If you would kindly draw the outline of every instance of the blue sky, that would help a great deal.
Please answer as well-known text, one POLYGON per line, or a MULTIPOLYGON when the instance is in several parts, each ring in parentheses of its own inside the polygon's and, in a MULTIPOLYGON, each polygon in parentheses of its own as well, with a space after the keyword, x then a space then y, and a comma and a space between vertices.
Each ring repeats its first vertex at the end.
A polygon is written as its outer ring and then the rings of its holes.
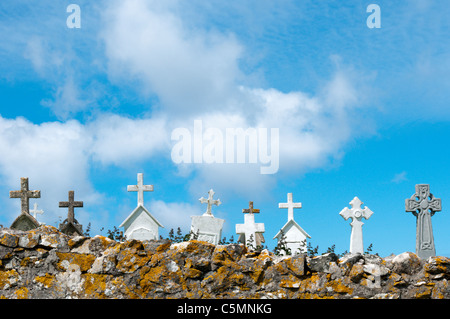
POLYGON ((405 211, 404 200, 413 194, 415 183, 429 183, 433 194, 442 200, 443 210, 432 217, 437 254, 450 256, 449 239, 450 216, 447 211, 450 194, 447 140, 450 136, 450 40, 450 8, 445 1, 271 1, 152 1, 134 0, 130 1, 18 1, 0 3, 0 204, 0 223, 8 227, 19 213, 19 200, 9 199, 9 191, 18 189, 20 177, 29 177, 31 189, 41 189, 42 197, 36 201, 45 212, 38 220, 54 226, 67 216, 66 210, 58 208, 58 202, 67 199, 67 190, 75 190, 75 200, 84 200, 84 208, 75 210, 76 217, 83 225, 92 224, 91 235, 102 234, 120 224, 136 206, 136 194, 126 192, 126 185, 136 184, 137 173, 144 173, 144 183, 154 185, 154 192, 145 194, 145 205, 165 227, 159 233, 165 237, 171 228, 190 229, 190 216, 203 214, 205 207, 197 200, 213 188, 223 204, 213 209, 214 216, 226 219, 223 236, 237 238, 234 225, 244 221, 242 211, 251 199, 261 211, 255 220, 266 224, 266 244, 272 249, 276 243, 272 238, 287 220, 287 210, 278 209, 278 203, 286 201, 286 194, 292 191, 295 202, 302 202, 303 208, 294 211, 295 220, 311 235, 310 243, 322 252, 335 243, 337 253, 349 249, 350 225, 338 214, 357 195, 374 213, 363 227, 365 248, 372 242, 374 251, 383 256, 415 250, 415 217, 405 211), (171 132, 177 128, 193 129, 194 120, 201 120, 204 126, 218 129, 259 127, 279 129, 279 169, 276 174, 260 175, 259 164, 175 164, 171 157, 171 132), (373 2, 381 7, 381 29, 371 29, 366 26, 367 6, 373 2), (81 29, 71 29, 66 26, 67 5, 77 3, 81 10, 81 29))

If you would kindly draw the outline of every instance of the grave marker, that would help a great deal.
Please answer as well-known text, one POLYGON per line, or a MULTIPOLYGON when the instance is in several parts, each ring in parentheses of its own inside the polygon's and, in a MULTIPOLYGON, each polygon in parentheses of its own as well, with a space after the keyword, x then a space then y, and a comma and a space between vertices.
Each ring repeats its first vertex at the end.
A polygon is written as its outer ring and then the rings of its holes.
POLYGON ((412 212, 415 217, 416 215, 416 254, 421 258, 428 258, 436 255, 432 226, 431 216, 442 209, 441 199, 435 198, 430 192, 430 184, 417 184, 415 187, 416 192, 410 198, 405 200, 405 208, 406 212, 412 212))
POLYGON ((144 206, 144 192, 149 191, 153 191, 154 189, 153 185, 144 185, 144 178, 143 173, 137 173, 137 185, 127 185, 127 192, 135 191, 138 192, 138 205, 131 213, 121 224, 119 227, 124 227, 124 234, 127 239, 148 240, 159 239, 159 227, 164 227, 144 206))
POLYGON ((263 223, 255 223, 255 213, 259 213, 261 211, 258 209, 254 209, 252 200, 251 202, 250 200, 248 209, 243 209, 242 212, 247 215, 244 215, 244 224, 236 224, 236 232, 239 236, 238 242, 244 243, 247 247, 252 246, 256 248, 266 241, 263 236, 263 234, 265 231, 265 227, 263 223))
POLYGON ((29 198, 40 198, 40 191, 36 190, 30 191, 29 189, 28 178, 21 178, 21 189, 18 191, 9 191, 10 198, 21 198, 21 212, 19 216, 14 220, 10 227, 10 228, 15 229, 27 231, 36 228, 40 226, 39 222, 29 213, 29 198))
POLYGON ((45 212, 42 210, 38 210, 38 204, 36 203, 35 202, 32 210, 30 210, 30 212, 37 221, 36 215, 39 214, 41 215, 45 212))
POLYGON ((196 237, 198 241, 199 240, 208 242, 217 245, 221 239, 222 230, 223 226, 225 220, 218 218, 214 217, 211 210, 212 205, 220 206, 221 202, 220 199, 214 200, 213 197, 215 193, 211 188, 208 194, 208 200, 202 197, 198 200, 203 204, 207 204, 207 208, 205 213, 201 216, 191 216, 192 221, 191 224, 191 239, 196 237))
POLYGON ((350 253, 356 254, 357 253, 363 254, 364 252, 363 240, 362 227, 364 223, 362 222, 362 218, 369 219, 373 213, 367 206, 363 210, 360 206, 364 203, 360 201, 358 197, 353 197, 355 198, 349 204, 353 207, 350 209, 346 207, 339 213, 345 220, 352 219, 351 226, 352 227, 350 243, 350 253))
POLYGON ((68 215, 66 219, 59 226, 60 231, 70 236, 77 236, 75 235, 83 236, 82 227, 75 218, 74 209, 76 207, 83 207, 83 201, 74 201, 74 191, 68 191, 68 201, 59 202, 59 208, 68 208, 68 215))
POLYGON ((291 254, 296 254, 306 252, 306 238, 311 238, 311 236, 307 233, 295 222, 294 217, 294 208, 302 208, 302 203, 293 203, 293 197, 292 193, 287 193, 287 203, 279 203, 279 209, 288 208, 288 220, 287 222, 274 237, 274 239, 277 238, 279 243, 284 239, 286 248, 290 249, 291 254))

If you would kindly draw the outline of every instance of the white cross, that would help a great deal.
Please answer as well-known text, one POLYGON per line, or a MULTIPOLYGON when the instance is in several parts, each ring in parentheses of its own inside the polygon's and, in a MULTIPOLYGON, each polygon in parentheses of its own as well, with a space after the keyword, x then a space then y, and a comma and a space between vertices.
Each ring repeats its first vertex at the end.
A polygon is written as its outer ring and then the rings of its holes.
POLYGON ((134 191, 138 192, 138 207, 139 205, 143 206, 144 204, 144 197, 143 192, 146 191, 152 191, 154 190, 153 185, 144 185, 143 182, 143 173, 138 173, 137 176, 137 185, 128 185, 127 188, 127 192, 134 191))
POLYGON ((208 193, 208 199, 206 199, 203 197, 202 196, 199 200, 202 204, 206 203, 207 205, 207 209, 203 216, 213 216, 211 210, 212 205, 214 205, 219 206, 221 203, 220 199, 214 200, 213 201, 213 197, 215 193, 213 190, 214 189, 210 189, 208 193))
POLYGON ((293 200, 293 195, 292 193, 288 193, 287 196, 287 203, 279 203, 279 208, 287 208, 288 210, 288 221, 293 220, 294 218, 294 208, 302 208, 302 203, 294 203, 293 200))
POLYGON ((261 241, 264 242, 262 235, 265 231, 265 227, 264 223, 255 223, 255 217, 254 213, 259 213, 259 209, 253 209, 253 202, 249 202, 249 209, 243 209, 243 213, 245 213, 244 220, 244 224, 236 224, 236 233, 240 235, 245 235, 245 245, 247 246, 251 237, 252 237, 255 244, 255 248, 261 245, 261 241), (261 236, 257 236, 258 233, 261 236))
POLYGON ((352 228, 350 244, 350 253, 358 253, 363 254, 363 242, 362 227, 364 223, 362 222, 362 218, 369 219, 373 213, 367 206, 363 210, 360 206, 364 203, 360 201, 358 197, 354 197, 354 199, 349 203, 352 207, 351 209, 345 208, 339 213, 345 220, 352 218, 351 226, 352 228))
POLYGON ((31 212, 33 216, 36 220, 36 214, 41 214, 41 216, 44 212, 45 211, 41 210, 36 209, 38 208, 38 204, 36 203, 34 203, 33 208, 34 209, 30 210, 30 214, 31 212))

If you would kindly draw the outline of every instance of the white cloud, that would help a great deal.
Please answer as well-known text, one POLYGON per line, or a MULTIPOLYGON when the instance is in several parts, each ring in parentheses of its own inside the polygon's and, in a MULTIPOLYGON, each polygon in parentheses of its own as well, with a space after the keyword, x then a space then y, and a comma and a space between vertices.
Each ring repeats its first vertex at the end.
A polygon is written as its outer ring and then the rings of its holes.
MULTIPOLYGON (((40 206, 46 213, 41 219, 45 221, 58 220, 54 217, 63 215, 63 220, 67 213, 63 213, 58 207, 58 202, 66 199, 68 190, 76 190, 76 197, 85 197, 89 194, 96 194, 90 199, 95 200, 99 196, 92 188, 88 175, 88 161, 84 152, 91 141, 85 136, 83 127, 77 121, 69 121, 65 123, 53 122, 36 125, 22 118, 12 120, 0 118, 0 148, 2 152, 0 159, 1 174, 4 180, 4 185, 7 189, 3 194, 4 201, 9 209, 2 213, 19 211, 19 201, 8 199, 7 195, 9 190, 19 189, 20 183, 20 177, 29 177, 30 189, 41 189, 41 199, 36 200, 40 206)), ((13 214, 6 218, 11 221, 15 218, 13 214)))
MULTIPOLYGON (((96 112, 95 118, 84 124, 75 121, 45 123, 36 125, 23 119, 9 120, 0 118, 0 148, 5 155, 0 160, 1 173, 5 176, 9 187, 14 188, 21 176, 29 176, 31 185, 37 185, 51 197, 50 214, 58 215, 57 201, 65 199, 69 189, 79 189, 80 197, 91 197, 101 203, 102 195, 94 191, 89 176, 89 169, 93 162, 123 167, 137 161, 144 161, 161 154, 169 160, 171 147, 170 136, 175 127, 192 127, 194 119, 201 119, 206 127, 224 128, 280 128, 280 174, 287 176, 325 165, 330 158, 338 158, 347 142, 359 134, 365 123, 359 124, 355 111, 361 102, 360 77, 352 71, 339 65, 333 77, 314 95, 298 91, 285 93, 275 88, 250 88, 239 82, 244 76, 238 64, 244 53, 244 47, 234 35, 196 28, 191 23, 188 28, 177 14, 177 2, 131 0, 105 2, 101 35, 105 51, 100 53, 89 41, 80 45, 81 56, 76 57, 70 47, 51 47, 46 39, 31 37, 27 42, 25 55, 40 76, 50 76, 55 89, 53 99, 42 102, 64 119, 71 114, 98 105, 100 96, 87 86, 86 76, 101 70, 101 63, 95 66, 95 61, 106 57, 108 61, 107 75, 118 86, 137 83, 136 92, 144 96, 155 94, 159 100, 157 113, 153 107, 151 118, 133 118, 96 112), (87 68, 83 62, 90 61, 95 70, 82 74, 87 68), (81 76, 75 70, 82 64, 81 76), (86 51, 93 50, 94 60, 86 51)), ((264 196, 275 186, 278 176, 261 176, 259 166, 247 164, 201 164, 190 167, 182 166, 179 175, 194 177, 189 181, 192 194, 200 188, 206 190, 212 187, 222 193, 243 196, 264 196)), ((164 211, 171 217, 178 210, 185 210, 182 216, 189 216, 194 210, 191 206, 180 203, 165 204, 155 201, 153 209, 164 211)))
POLYGON ((188 30, 181 20, 170 11, 172 2, 168 5, 152 1, 133 0, 124 2, 114 1, 105 12, 105 26, 103 34, 106 48, 106 55, 109 60, 109 72, 118 84, 123 80, 124 75, 140 79, 143 83, 143 94, 153 93, 157 95, 166 110, 172 111, 174 117, 224 106, 235 93, 236 87, 234 82, 239 75, 238 60, 241 54, 241 47, 233 36, 205 30, 188 30))
POLYGON ((392 182, 398 184, 404 181, 406 181, 408 180, 407 176, 407 172, 405 171, 402 172, 394 175, 394 176, 391 181, 392 182))
POLYGON ((166 127, 166 122, 164 118, 133 119, 116 115, 103 115, 87 125, 87 130, 93 141, 90 150, 94 160, 98 161, 105 165, 112 164, 120 166, 125 166, 129 163, 145 160, 163 151, 167 154, 169 153, 169 138, 170 134, 166 127))

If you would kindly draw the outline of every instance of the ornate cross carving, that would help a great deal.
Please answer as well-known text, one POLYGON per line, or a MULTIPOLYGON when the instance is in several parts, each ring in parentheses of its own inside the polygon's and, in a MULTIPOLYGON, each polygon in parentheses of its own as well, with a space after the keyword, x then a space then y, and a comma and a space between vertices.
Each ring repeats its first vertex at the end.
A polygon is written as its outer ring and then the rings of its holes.
POLYGON ((221 205, 221 203, 220 199, 214 200, 213 201, 213 197, 215 193, 213 190, 214 189, 210 189, 208 193, 208 199, 206 199, 203 197, 202 197, 198 200, 203 204, 207 203, 207 209, 203 216, 213 216, 212 212, 211 211, 212 205, 216 205, 217 206, 221 205))
POLYGON ((441 211, 442 207, 441 203, 441 199, 435 198, 430 192, 430 185, 426 184, 417 184, 415 187, 416 192, 410 198, 405 200, 405 208, 406 212, 412 212, 415 217, 416 215, 416 254, 421 258, 426 258, 436 255, 431 218, 437 211, 441 211))
POLYGON ((350 253, 358 253, 363 254, 364 249, 363 242, 362 227, 364 223, 362 222, 362 218, 369 219, 373 213, 367 206, 363 210, 360 206, 364 203, 360 201, 358 197, 354 197, 354 198, 349 204, 353 207, 350 209, 346 207, 339 213, 345 220, 352 219, 351 226, 352 227, 350 243, 350 253))

